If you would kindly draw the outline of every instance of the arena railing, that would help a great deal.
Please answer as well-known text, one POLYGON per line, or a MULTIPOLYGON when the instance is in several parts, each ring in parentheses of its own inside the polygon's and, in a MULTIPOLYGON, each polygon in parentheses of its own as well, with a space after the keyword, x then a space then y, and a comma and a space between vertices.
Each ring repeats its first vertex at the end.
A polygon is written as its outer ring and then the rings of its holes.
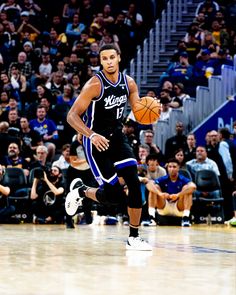
POLYGON ((167 43, 170 42, 171 33, 176 32, 176 24, 181 23, 182 19, 182 15, 187 12, 187 5, 192 3, 191 1, 183 0, 171 0, 167 2, 166 9, 162 11, 160 19, 156 20, 155 25, 149 32, 149 36, 143 42, 142 47, 138 46, 137 51, 137 55, 136 59, 132 59, 129 66, 129 72, 132 77, 136 79, 138 86, 140 92, 141 85, 147 84, 147 79, 148 73, 153 73, 153 67, 154 63, 158 63, 160 59, 160 53, 165 52, 167 43))
MULTIPOLYGON (((208 83, 208 87, 198 86, 196 90, 196 98, 186 99, 183 103, 183 108, 176 113, 176 110, 172 110, 169 120, 164 122, 160 120, 155 126, 155 141, 164 153, 166 139, 171 136, 175 133, 175 126, 177 119, 183 122, 185 126, 185 130, 186 134, 190 132, 200 124, 203 120, 207 120, 207 117, 210 115, 230 97, 236 93, 236 84, 235 63, 234 66, 235 67, 222 65, 222 76, 213 76, 209 78, 208 83)), ((236 59, 234 56, 234 62, 236 59)))

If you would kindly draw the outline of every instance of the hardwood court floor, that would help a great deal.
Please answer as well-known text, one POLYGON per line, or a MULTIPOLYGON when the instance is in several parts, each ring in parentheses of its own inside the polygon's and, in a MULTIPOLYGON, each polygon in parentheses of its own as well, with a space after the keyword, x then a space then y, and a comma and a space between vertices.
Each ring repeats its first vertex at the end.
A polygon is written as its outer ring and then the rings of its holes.
POLYGON ((181 295, 185 294, 192 295, 203 295, 207 294, 222 295, 236 295, 236 228, 218 225, 207 226, 203 225, 194 226, 190 228, 172 227, 143 227, 140 234, 153 245, 153 252, 134 252, 125 250, 125 242, 128 232, 128 228, 124 226, 92 226, 85 225, 77 226, 75 230, 68 230, 62 225, 43 225, 21 224, 19 225, 0 225, 0 295, 7 295, 101 295, 111 294, 116 295, 149 295, 153 294, 160 295, 181 295))

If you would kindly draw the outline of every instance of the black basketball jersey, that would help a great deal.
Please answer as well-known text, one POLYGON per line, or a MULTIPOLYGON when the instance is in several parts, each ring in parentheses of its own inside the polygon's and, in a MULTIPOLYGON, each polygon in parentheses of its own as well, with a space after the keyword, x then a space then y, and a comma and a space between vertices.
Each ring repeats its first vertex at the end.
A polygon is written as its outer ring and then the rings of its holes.
POLYGON ((122 124, 123 116, 125 108, 129 95, 129 90, 127 80, 125 75, 120 72, 119 71, 118 80, 115 84, 108 80, 102 71, 99 71, 96 75, 99 79, 101 83, 101 92, 99 96, 94 98, 88 108, 85 114, 83 119, 85 123, 88 127, 96 132, 101 133, 109 129, 121 128, 122 124))

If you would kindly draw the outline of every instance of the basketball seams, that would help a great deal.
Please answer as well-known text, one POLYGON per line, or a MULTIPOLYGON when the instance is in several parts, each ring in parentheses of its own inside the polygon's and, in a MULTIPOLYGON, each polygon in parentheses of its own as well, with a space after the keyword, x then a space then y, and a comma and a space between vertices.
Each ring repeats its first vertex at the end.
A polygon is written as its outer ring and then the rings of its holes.
POLYGON ((159 105, 157 104, 157 100, 154 99, 150 97, 143 97, 138 101, 137 101, 133 109, 133 112, 135 116, 137 121, 142 124, 151 124, 155 122, 159 119, 160 114, 159 113, 159 105))

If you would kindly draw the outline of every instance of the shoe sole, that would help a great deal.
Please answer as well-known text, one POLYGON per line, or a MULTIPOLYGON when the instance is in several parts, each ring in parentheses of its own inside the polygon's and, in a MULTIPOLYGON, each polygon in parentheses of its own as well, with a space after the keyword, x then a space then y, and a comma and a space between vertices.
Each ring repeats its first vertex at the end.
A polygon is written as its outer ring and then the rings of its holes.
POLYGON ((78 189, 75 189, 73 190, 67 194, 65 204, 65 209, 67 214, 71 216, 75 215, 79 206, 82 205, 82 198, 80 198, 78 191, 78 189), (75 199, 79 199, 78 203, 77 201, 76 203, 75 199), (76 193, 77 195, 77 196, 75 195, 76 193), (74 202, 74 206, 73 204, 74 202))
POLYGON ((126 250, 135 251, 152 251, 152 248, 151 247, 149 248, 142 249, 138 248, 140 249, 136 248, 133 248, 133 247, 126 244, 126 250))

